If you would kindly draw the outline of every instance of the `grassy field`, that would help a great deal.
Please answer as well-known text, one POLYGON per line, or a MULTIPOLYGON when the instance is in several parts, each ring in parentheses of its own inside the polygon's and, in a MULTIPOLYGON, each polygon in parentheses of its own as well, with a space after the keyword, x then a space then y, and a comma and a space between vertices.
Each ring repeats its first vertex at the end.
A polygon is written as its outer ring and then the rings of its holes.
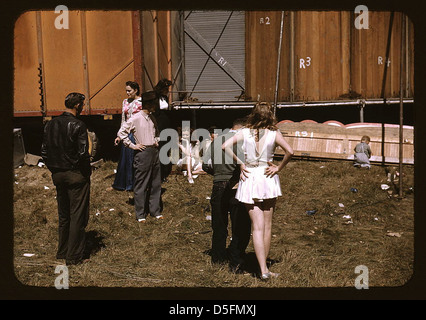
MULTIPOLYGON (((82 265, 69 267, 69 287, 124 288, 158 287, 167 288, 296 288, 353 287, 357 276, 356 267, 362 265, 368 267, 370 287, 395 287, 404 285, 413 274, 414 252, 414 167, 404 166, 404 198, 398 199, 388 180, 385 168, 377 165, 368 170, 353 168, 351 162, 292 160, 280 174, 283 196, 279 198, 273 221, 273 233, 270 256, 271 271, 281 273, 279 278, 265 282, 256 277, 257 264, 252 243, 247 247, 247 263, 243 274, 231 274, 227 267, 212 265, 210 261, 211 228, 209 199, 213 179, 207 175, 200 175, 191 186, 183 176, 172 174, 163 186, 164 220, 147 219, 147 224, 140 224, 135 220, 134 209, 128 202, 128 193, 111 190, 116 163, 109 161, 102 164, 92 175, 90 216, 87 234, 89 241, 90 260, 82 265), (382 184, 390 185, 390 190, 382 190, 382 184), (310 210, 317 210, 311 216, 306 212, 310 210)), ((14 268, 16 277, 23 285, 41 287, 55 287, 55 267, 65 263, 55 259, 57 240, 57 215, 56 194, 49 171, 42 167, 25 165, 15 170, 14 199, 14 268)))

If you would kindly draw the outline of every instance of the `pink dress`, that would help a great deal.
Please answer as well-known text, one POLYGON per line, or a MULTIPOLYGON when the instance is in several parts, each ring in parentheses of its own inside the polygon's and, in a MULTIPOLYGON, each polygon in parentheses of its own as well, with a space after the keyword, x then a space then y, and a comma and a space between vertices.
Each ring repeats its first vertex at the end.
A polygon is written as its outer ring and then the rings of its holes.
POLYGON ((128 102, 128 99, 124 99, 122 105, 122 119, 121 124, 131 118, 133 114, 135 114, 141 111, 142 109, 142 105, 141 98, 137 98, 130 102, 128 102))
MULTIPOLYGON (((134 151, 131 149, 126 147, 121 143, 120 157, 118 161, 117 169, 115 178, 112 187, 117 190, 125 190, 129 191, 133 190, 134 179, 133 170, 133 163, 134 151)), ((135 114, 139 112, 142 108, 142 104, 139 98, 129 103, 127 99, 124 99, 122 105, 122 113, 121 126, 135 114)), ((135 143, 134 137, 132 133, 128 135, 132 142, 135 143)))

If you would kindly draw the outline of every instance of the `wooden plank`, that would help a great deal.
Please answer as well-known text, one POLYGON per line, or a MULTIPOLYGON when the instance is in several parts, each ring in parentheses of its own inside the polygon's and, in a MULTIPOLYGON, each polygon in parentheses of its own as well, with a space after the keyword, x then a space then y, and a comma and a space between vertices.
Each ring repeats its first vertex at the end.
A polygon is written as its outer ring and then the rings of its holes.
MULTIPOLYGON (((319 158, 352 160, 355 146, 359 143, 362 135, 369 135, 371 139, 370 145, 373 155, 370 161, 382 161, 382 145, 381 124, 353 124, 339 127, 328 124, 305 122, 279 122, 278 127, 284 136, 295 151, 296 156, 312 157, 319 158)), ((385 161, 388 163, 399 163, 399 126, 395 125, 385 125, 385 141, 384 148, 385 161)), ((404 126, 403 161, 405 163, 414 164, 414 128, 410 126, 404 126)), ((283 150, 277 147, 276 154, 278 155, 283 154, 283 150)))
POLYGON ((14 66, 15 70, 14 79, 14 112, 35 111, 38 117, 41 115, 40 104, 39 77, 38 76, 39 72, 38 68, 40 63, 42 63, 42 54, 38 54, 39 49, 38 45, 36 12, 25 12, 15 21, 14 36, 14 66))
MULTIPOLYGON (((399 97, 400 52, 399 52, 401 37, 400 29, 401 27, 400 17, 401 13, 395 12, 394 16, 389 55, 389 61, 385 61, 386 57, 387 38, 388 34, 390 19, 390 12, 381 12, 371 11, 369 14, 369 29, 364 29, 358 30, 351 24, 352 40, 351 56, 353 64, 351 72, 351 78, 353 85, 353 90, 366 99, 382 98, 382 85, 384 72, 387 67, 386 85, 385 94, 386 98, 395 98, 399 97)), ((408 42, 413 45, 413 38, 408 42)))
POLYGON ((135 81, 135 69, 133 64, 134 56, 134 49, 132 24, 133 20, 131 11, 86 11, 87 46, 88 58, 90 64, 89 73, 89 82, 91 94, 91 109, 98 109, 102 108, 107 112, 111 109, 121 108, 123 99, 126 98, 125 87, 125 82, 130 80, 135 81), (103 29, 103 33, 98 31, 103 29))
POLYGON ((171 61, 169 57, 170 53, 169 23, 169 18, 168 11, 157 11, 157 42, 158 50, 157 48, 158 60, 158 79, 166 78, 171 79, 170 69, 171 65, 171 61))
POLYGON ((350 12, 343 11, 339 13, 340 23, 340 29, 341 49, 340 53, 341 75, 340 73, 341 79, 341 84, 339 88, 339 93, 344 92, 350 92, 350 26, 351 22, 350 17, 350 12))
POLYGON ((144 78, 143 82, 145 85, 141 88, 143 91, 147 91, 152 90, 155 85, 158 81, 158 59, 156 45, 157 47, 157 43, 156 22, 156 16, 154 11, 142 11, 142 18, 143 48, 143 58, 144 56, 143 64, 144 78))
POLYGON ((295 101, 323 101, 336 100, 348 94, 350 89, 349 58, 349 37, 350 33, 349 24, 350 14, 336 11, 318 12, 313 11, 311 12, 301 11, 296 13, 295 20, 295 27, 296 31, 295 38, 295 101))
MULTIPOLYGON (((261 100, 264 101, 274 101, 278 55, 281 19, 281 11, 249 11, 246 16, 246 79, 247 83, 246 92, 246 100, 253 101, 261 100), (267 60, 270 63, 262 63, 267 60)), ((280 63, 280 76, 278 98, 279 101, 288 101, 290 98, 289 60, 290 44, 290 13, 286 11, 284 21, 282 52, 280 63)))
POLYGON ((180 100, 181 96, 178 91, 185 91, 185 76, 184 69, 185 71, 184 58, 184 49, 183 40, 184 36, 183 27, 183 12, 179 11, 171 11, 171 25, 170 29, 171 33, 171 58, 172 78, 173 86, 169 89, 172 91, 170 95, 171 101, 175 101, 180 100))
POLYGON ((142 21, 141 18, 141 11, 132 11, 132 35, 133 43, 134 77, 135 81, 142 87, 143 85, 142 81, 143 77, 143 70, 142 66, 143 62, 142 47, 142 34, 141 25, 142 21))
POLYGON ((57 29, 53 26, 58 15, 51 11, 41 11, 41 22, 43 37, 43 47, 46 93, 48 102, 47 107, 48 112, 64 110, 64 101, 67 94, 71 92, 85 92, 84 81, 82 53, 82 41, 80 15, 80 11, 69 11, 69 29, 57 29))

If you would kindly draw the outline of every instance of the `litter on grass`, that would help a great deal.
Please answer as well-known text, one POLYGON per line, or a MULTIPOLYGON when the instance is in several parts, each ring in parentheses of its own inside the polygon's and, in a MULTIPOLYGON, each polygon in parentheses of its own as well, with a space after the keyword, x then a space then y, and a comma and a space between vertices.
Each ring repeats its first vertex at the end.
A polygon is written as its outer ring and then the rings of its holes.
POLYGON ((27 257, 31 257, 35 255, 36 254, 28 253, 24 253, 23 256, 27 257))

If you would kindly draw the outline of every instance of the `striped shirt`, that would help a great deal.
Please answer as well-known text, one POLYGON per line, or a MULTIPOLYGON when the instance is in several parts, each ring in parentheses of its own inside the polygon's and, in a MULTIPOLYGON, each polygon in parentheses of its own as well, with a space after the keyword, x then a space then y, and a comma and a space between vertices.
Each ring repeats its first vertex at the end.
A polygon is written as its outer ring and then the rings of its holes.
POLYGON ((158 138, 159 134, 156 128, 156 122, 155 118, 151 115, 146 113, 144 109, 139 113, 133 115, 130 119, 123 123, 118 132, 117 136, 122 140, 124 145, 131 148, 135 147, 135 146, 128 137, 129 133, 133 133, 137 144, 141 144, 146 146, 150 146, 158 144, 158 138))

